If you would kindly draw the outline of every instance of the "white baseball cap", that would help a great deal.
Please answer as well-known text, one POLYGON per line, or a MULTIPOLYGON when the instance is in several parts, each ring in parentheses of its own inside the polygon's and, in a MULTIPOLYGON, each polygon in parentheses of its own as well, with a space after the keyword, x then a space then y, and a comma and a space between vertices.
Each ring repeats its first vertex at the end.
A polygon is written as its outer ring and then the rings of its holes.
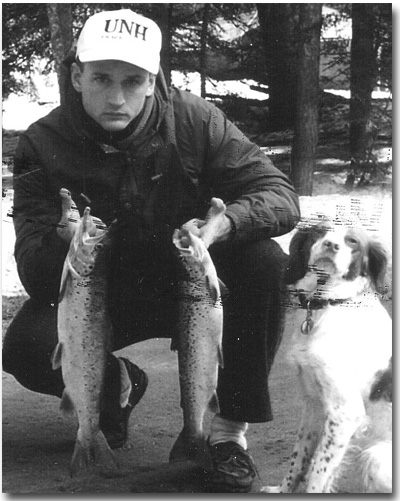
POLYGON ((113 11, 106 11, 95 14, 86 21, 78 39, 76 57, 82 62, 106 60, 117 60, 126 62, 137 66, 148 71, 153 74, 157 74, 159 70, 162 37, 161 32, 157 24, 149 18, 139 15, 128 9, 122 9, 113 11))

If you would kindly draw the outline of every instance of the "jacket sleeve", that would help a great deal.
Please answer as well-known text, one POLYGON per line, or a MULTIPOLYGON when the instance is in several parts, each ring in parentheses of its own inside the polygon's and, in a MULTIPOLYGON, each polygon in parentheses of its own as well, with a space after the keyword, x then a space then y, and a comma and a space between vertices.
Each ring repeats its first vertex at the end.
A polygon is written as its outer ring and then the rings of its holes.
POLYGON ((63 264, 69 246, 57 235, 56 226, 61 216, 61 200, 54 196, 54 191, 50 189, 43 165, 41 165, 38 154, 26 132, 20 138, 15 157, 14 168, 14 196, 13 219, 16 234, 15 255, 19 277, 28 294, 33 298, 42 301, 51 303, 58 301, 58 293, 63 264))
POLYGON ((213 193, 228 205, 226 214, 231 220, 235 228, 234 238, 239 240, 254 239, 279 236, 289 232, 293 229, 300 219, 300 213, 298 197, 288 178, 272 164, 268 157, 215 107, 210 107, 210 117, 207 125, 208 147, 207 171, 213 193))

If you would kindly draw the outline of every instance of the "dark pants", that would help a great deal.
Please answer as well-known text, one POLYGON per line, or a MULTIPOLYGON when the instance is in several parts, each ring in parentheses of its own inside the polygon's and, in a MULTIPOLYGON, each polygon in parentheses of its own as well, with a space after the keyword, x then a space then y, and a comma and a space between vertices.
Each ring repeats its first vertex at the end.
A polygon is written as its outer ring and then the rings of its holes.
MULTIPOLYGON (((232 420, 252 422, 264 422, 272 419, 268 387, 268 376, 282 335, 284 324, 284 291, 282 283, 282 275, 286 262, 286 256, 273 240, 264 240, 255 243, 239 244, 220 244, 214 247, 211 253, 219 276, 229 289, 229 293, 224 300, 224 323, 223 346, 224 366, 219 375, 218 392, 221 415, 232 420)), ((57 341, 57 308, 28 299, 14 319, 6 333, 3 346, 3 369, 14 376, 21 384, 32 391, 61 396, 64 387, 60 368, 54 372, 49 359, 57 341)), ((116 350, 146 339, 161 337, 173 337, 175 332, 177 304, 174 293, 169 294, 164 282, 160 288, 156 283, 153 289, 158 292, 149 301, 144 295, 133 296, 121 293, 116 301, 111 301, 111 315, 113 323, 116 350)), ((119 399, 119 372, 117 359, 110 354, 106 378, 106 395, 119 399)))

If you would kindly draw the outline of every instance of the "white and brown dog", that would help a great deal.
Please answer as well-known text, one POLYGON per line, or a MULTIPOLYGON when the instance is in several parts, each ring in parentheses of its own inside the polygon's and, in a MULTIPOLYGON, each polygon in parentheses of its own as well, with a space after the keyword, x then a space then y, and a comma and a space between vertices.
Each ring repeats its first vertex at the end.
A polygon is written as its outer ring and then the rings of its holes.
POLYGON ((377 293, 377 286, 385 273, 387 260, 383 247, 363 230, 354 228, 336 227, 326 220, 313 227, 298 231, 291 241, 287 280, 304 310, 304 321, 296 328, 289 356, 296 365, 304 401, 302 421, 288 471, 280 486, 263 488, 263 492, 298 493, 388 493, 392 492, 392 335, 391 318, 381 303, 377 293))

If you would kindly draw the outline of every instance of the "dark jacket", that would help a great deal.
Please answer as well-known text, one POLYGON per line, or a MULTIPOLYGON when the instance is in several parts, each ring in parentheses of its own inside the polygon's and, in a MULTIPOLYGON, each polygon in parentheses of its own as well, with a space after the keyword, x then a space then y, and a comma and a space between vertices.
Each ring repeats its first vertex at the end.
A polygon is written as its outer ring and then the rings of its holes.
MULTIPOLYGON (((150 117, 146 126, 139 134, 132 134, 110 145, 89 125, 78 94, 69 86, 65 103, 32 125, 21 135, 15 158, 14 179, 14 221, 16 233, 15 256, 21 281, 30 296, 42 301, 56 302, 62 267, 68 246, 58 237, 55 226, 61 217, 60 188, 68 188, 81 214, 89 198, 92 213, 108 225, 117 218, 120 230, 116 245, 119 249, 119 266, 128 266, 132 261, 132 249, 141 250, 137 255, 143 255, 152 248, 158 248, 158 254, 168 252, 173 229, 194 217, 204 217, 212 196, 221 198, 228 205, 227 213, 234 225, 234 239, 240 241, 278 236, 291 231, 299 219, 298 199, 289 181, 254 144, 249 141, 215 106, 187 92, 166 88, 163 76, 160 71, 150 117)), ((149 265, 139 260, 135 260, 135 266, 149 265)))

